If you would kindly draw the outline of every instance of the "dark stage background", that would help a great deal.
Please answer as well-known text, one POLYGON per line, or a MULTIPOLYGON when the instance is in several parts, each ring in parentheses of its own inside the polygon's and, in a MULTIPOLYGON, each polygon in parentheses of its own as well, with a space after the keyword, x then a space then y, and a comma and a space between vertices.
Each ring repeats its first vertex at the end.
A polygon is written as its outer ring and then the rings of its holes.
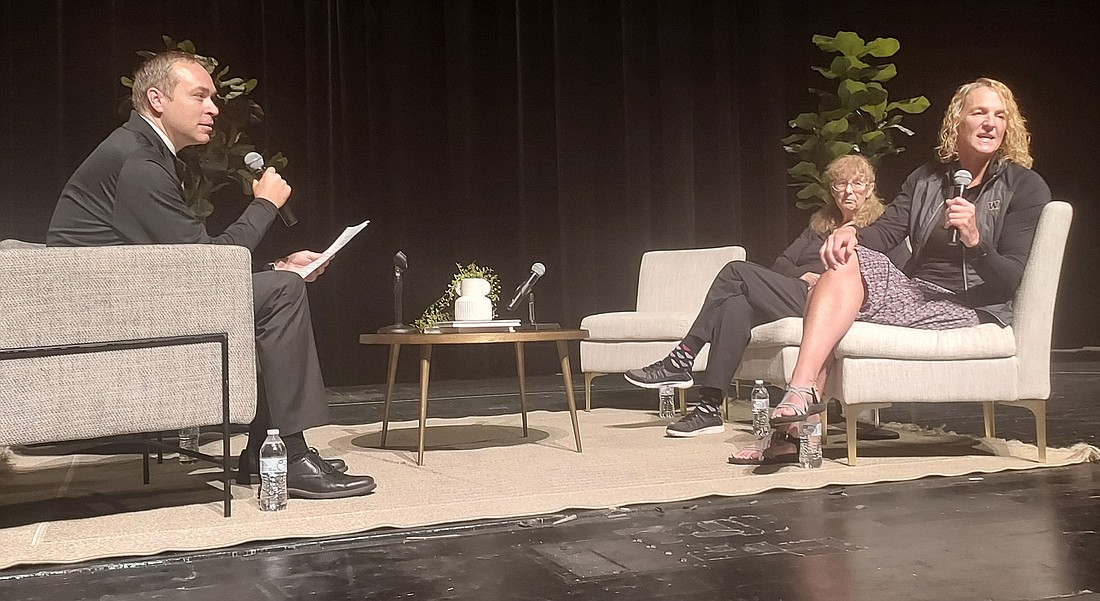
MULTIPOLYGON (((458 262, 492 266, 501 276, 505 295, 525 277, 532 262, 541 260, 549 271, 538 287, 540 319, 574 327, 585 314, 632 308, 640 254, 652 249, 741 244, 752 260, 768 264, 807 222, 786 185, 785 168, 792 162, 780 147, 788 119, 815 104, 807 88, 825 83, 809 66, 825 62, 810 36, 852 29, 867 39, 888 35, 901 40, 897 78, 888 85, 893 100, 925 93, 933 103, 927 114, 907 118, 916 135, 881 171, 879 187, 889 199, 907 173, 931 157, 940 115, 955 86, 985 74, 1014 87, 1034 134, 1035 169, 1077 210, 1058 309, 1054 347, 1073 348, 1100 343, 1100 325, 1093 316, 1094 267, 1098 262, 1096 193, 1087 183, 1096 142, 1100 28, 1088 2, 842 2, 581 0, 340 2, 334 1, 0 0, 0 236, 42 241, 57 194, 73 168, 118 124, 119 76, 133 71, 137 49, 160 49, 160 34, 194 41, 200 51, 261 82, 255 97, 268 115, 260 146, 287 153, 299 227, 274 226, 259 253, 271 258, 306 246, 320 250, 345 226, 369 217, 373 223, 310 289, 327 384, 344 385, 383 381, 385 353, 357 345, 357 335, 392 322, 391 257, 400 248, 410 257, 404 295, 408 321, 439 296, 458 262)), ((470 352, 440 348, 437 373, 444 378, 511 374, 510 348, 470 352)), ((233 219, 244 203, 231 195, 219 199, 211 230, 233 219)), ((550 372, 555 362, 531 349, 530 372, 550 372)), ((411 380, 415 361, 408 359, 401 377, 411 380)))

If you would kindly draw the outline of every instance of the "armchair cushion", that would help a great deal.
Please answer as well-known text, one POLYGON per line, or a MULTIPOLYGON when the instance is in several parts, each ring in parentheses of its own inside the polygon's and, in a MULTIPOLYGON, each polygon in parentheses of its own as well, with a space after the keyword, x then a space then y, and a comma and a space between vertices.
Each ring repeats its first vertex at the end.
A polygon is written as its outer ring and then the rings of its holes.
POLYGON ((616 312, 591 315, 582 319, 580 327, 589 331, 589 340, 643 341, 650 340, 661 340, 678 341, 684 336, 695 317, 695 314, 686 312, 616 312))
MULTIPOLYGON (((974 327, 945 330, 923 330, 857 322, 840 341, 834 353, 836 357, 871 357, 887 359, 930 360, 943 361, 1011 357, 1017 352, 1012 327, 1003 328, 995 324, 984 324, 974 327)), ((751 346, 758 348, 798 346, 801 340, 803 320, 799 318, 785 318, 780 320, 758 326, 752 330, 751 346)))

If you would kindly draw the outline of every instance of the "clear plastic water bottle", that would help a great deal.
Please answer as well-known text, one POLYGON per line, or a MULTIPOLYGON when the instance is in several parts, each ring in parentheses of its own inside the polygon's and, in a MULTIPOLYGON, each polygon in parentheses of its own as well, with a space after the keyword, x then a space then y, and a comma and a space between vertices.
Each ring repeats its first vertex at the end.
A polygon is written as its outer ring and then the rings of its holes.
POLYGON ((259 454, 260 485, 259 494, 259 506, 262 511, 279 511, 287 508, 288 494, 286 483, 287 467, 287 452, 286 447, 279 435, 279 429, 269 429, 265 440, 259 454))
MULTIPOLYGON (((197 452, 198 448, 199 426, 192 426, 190 427, 182 428, 178 430, 179 447, 182 449, 197 452)), ((183 453, 179 453, 179 463, 184 464, 190 464, 195 463, 197 459, 183 453)))
POLYGON ((668 385, 659 387, 659 419, 674 419, 676 414, 675 408, 673 387, 668 385))
POLYGON ((814 416, 801 423, 800 430, 799 461, 802 468, 820 468, 822 464, 821 433, 821 422, 820 417, 814 416))
POLYGON ((754 436, 761 437, 769 436, 770 431, 769 417, 770 403, 770 395, 762 380, 757 379, 751 393, 752 427, 754 436))

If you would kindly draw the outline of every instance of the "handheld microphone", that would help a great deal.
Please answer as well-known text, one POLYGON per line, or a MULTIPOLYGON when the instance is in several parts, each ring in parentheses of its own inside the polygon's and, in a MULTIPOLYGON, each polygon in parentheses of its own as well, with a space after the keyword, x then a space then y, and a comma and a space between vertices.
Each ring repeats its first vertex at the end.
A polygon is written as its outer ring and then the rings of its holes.
MULTIPOLYGON (((955 172, 953 178, 953 193, 952 198, 962 196, 966 188, 973 181, 973 176, 968 170, 960 169, 955 172)), ((956 246, 960 244, 958 227, 949 227, 949 246, 956 246)))
MULTIPOLYGON (((263 175, 265 162, 262 156, 256 152, 248 152, 243 159, 246 167, 251 170, 258 180, 263 175)), ((290 208, 285 202, 283 205, 277 209, 280 217, 286 227, 291 227, 298 223, 297 219, 290 208)))
POLYGON ((536 262, 531 267, 531 272, 526 281, 517 288, 511 300, 508 304, 506 309, 510 312, 514 311, 524 297, 528 295, 535 284, 545 273, 545 267, 542 263, 536 262))

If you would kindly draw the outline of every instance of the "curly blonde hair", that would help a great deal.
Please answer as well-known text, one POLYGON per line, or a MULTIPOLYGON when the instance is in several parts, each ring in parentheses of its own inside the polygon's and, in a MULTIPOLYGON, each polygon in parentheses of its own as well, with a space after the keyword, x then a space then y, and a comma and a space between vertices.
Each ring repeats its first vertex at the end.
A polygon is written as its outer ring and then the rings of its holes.
MULTIPOLYGON (((885 210, 883 201, 874 186, 876 179, 874 168, 865 156, 857 154, 849 154, 835 159, 828 165, 824 173, 827 186, 836 181, 845 180, 849 181, 860 180, 871 186, 870 193, 852 220, 854 225, 861 228, 871 224, 881 216, 885 210)), ((835 201, 828 203, 813 214, 810 220, 810 227, 819 234, 828 235, 845 223, 843 216, 835 201)))
POLYGON ((1021 113, 1012 91, 1003 82, 984 77, 958 87, 945 112, 939 135, 940 143, 936 150, 939 160, 945 164, 958 158, 957 143, 958 127, 961 122, 966 99, 970 93, 979 88, 986 87, 998 94, 1005 106, 1007 124, 1003 141, 997 154, 999 158, 1030 168, 1033 162, 1029 149, 1031 138, 1026 126, 1026 121, 1021 113))

